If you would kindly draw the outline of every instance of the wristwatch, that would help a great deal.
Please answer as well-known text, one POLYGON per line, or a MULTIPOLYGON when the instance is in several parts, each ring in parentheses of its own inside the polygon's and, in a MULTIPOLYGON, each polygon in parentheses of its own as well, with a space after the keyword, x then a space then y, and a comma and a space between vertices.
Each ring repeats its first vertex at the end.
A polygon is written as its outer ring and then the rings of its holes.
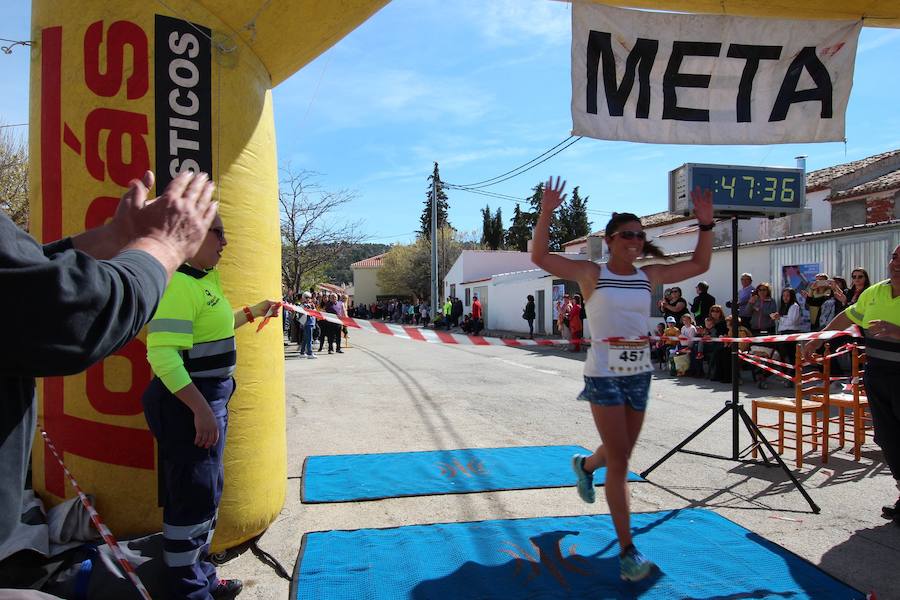
POLYGON ((698 227, 700 231, 711 231, 713 228, 714 230, 715 222, 712 222, 708 224, 702 224, 698 223, 698 227))

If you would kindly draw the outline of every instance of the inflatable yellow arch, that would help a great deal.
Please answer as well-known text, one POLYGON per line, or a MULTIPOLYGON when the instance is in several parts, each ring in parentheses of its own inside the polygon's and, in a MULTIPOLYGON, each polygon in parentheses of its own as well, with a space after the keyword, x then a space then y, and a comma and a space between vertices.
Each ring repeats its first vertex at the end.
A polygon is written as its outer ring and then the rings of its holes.
MULTIPOLYGON (((110 217, 126 184, 149 168, 156 172, 159 190, 181 169, 207 170, 218 183, 218 196, 230 243, 221 267, 226 294, 234 304, 281 296, 281 266, 274 123, 270 89, 342 37, 385 3, 371 0, 234 2, 225 0, 149 0, 129 2, 33 0, 30 129, 33 232, 45 242, 101 224, 110 217)), ((140 397, 151 376, 142 337, 81 375, 42 381, 40 419, 84 489, 96 495, 98 509, 116 535, 126 536, 159 530, 162 516, 156 505, 156 450, 143 418, 140 397)), ((225 460, 227 477, 214 544, 216 549, 231 547, 264 531, 282 509, 287 484, 282 340, 277 325, 256 334, 251 326, 239 331, 238 391, 233 399, 225 460)), ((38 439, 33 455, 33 483, 40 495, 53 503, 73 494, 60 467, 38 439)))
MULTIPOLYGON (((32 231, 45 242, 100 224, 110 217, 127 182, 151 167, 157 174, 159 190, 181 169, 208 170, 218 184, 218 195, 230 242, 222 268, 227 295, 235 303, 280 295, 280 247, 275 140, 270 89, 309 62, 386 4, 387 0, 149 0, 137 1, 83 0, 76 2, 33 0, 30 132, 32 231)), ((74 377, 45 379, 40 386, 42 423, 85 489, 95 494, 100 512, 117 535, 126 536, 157 530, 161 521, 156 502, 154 441, 144 422, 139 398, 150 377, 142 338, 83 373, 74 377)), ((280 332, 274 326, 257 335, 249 327, 239 333, 238 391, 233 400, 226 458, 226 483, 213 547, 227 548, 261 533, 281 510, 285 493, 286 460, 282 348, 280 332)), ((868 25, 897 26, 900 21, 896 0, 682 0, 629 0, 614 4, 647 8, 799 18, 866 18, 868 25)), ((52 502, 72 495, 61 469, 38 440, 33 457, 35 490, 52 502)))

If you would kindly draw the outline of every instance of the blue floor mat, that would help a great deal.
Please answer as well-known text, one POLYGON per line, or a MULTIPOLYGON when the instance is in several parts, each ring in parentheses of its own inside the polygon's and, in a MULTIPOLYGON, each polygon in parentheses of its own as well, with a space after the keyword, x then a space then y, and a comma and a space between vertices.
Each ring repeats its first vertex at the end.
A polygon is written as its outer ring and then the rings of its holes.
POLYGON ((637 546, 660 567, 646 580, 635 583, 620 582, 615 535, 609 515, 534 518, 309 533, 303 537, 291 588, 292 600, 430 599, 547 599, 578 598, 707 599, 772 598, 798 600, 863 599, 866 595, 834 578, 803 559, 713 512, 701 509, 634 514, 631 520, 637 546))
MULTIPOLYGON (((573 453, 590 454, 588 450, 579 446, 533 446, 396 453, 318 456, 311 456, 304 460, 301 493, 303 503, 343 502, 398 497, 506 490, 573 486, 576 480, 570 464, 573 453)), ((602 485, 605 478, 605 469, 598 469, 594 477, 596 485, 602 485)), ((637 474, 629 473, 629 481, 644 481, 637 474)))

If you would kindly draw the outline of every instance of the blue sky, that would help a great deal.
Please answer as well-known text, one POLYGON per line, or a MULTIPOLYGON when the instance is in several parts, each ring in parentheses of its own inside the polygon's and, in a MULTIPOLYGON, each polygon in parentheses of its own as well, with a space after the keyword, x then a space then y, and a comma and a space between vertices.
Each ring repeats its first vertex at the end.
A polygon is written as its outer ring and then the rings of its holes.
MULTIPOLYGON (((465 184, 491 178, 526 162, 567 138, 570 131, 570 4, 545 0, 394 0, 373 17, 273 91, 279 162, 319 173, 318 183, 327 190, 352 189, 357 197, 337 219, 361 220, 370 242, 408 242, 414 238, 433 162, 438 161, 443 181, 465 184)), ((847 142, 761 146, 675 146, 585 139, 525 174, 488 189, 495 192, 524 199, 532 187, 552 174, 560 174, 588 196, 594 230, 602 228, 612 210, 649 214, 667 208, 667 172, 687 161, 794 166, 794 156, 806 154, 810 171, 900 147, 900 85, 897 62, 900 57, 900 30, 864 28, 860 40, 847 119, 847 142)), ((0 117, 6 124, 28 121, 28 51, 18 46, 11 55, 0 54, 0 117)), ((480 232, 480 207, 502 208, 507 226, 514 202, 450 190, 450 221, 458 230, 480 232)), ((0 38, 28 39, 30 4, 21 0, 0 5, 0 38)))

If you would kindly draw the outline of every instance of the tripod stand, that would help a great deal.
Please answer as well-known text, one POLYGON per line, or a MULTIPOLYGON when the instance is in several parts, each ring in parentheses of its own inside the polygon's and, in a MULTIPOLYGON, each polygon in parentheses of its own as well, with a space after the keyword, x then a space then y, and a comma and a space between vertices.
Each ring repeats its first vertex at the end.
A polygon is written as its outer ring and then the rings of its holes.
MULTIPOLYGON (((739 424, 742 420, 753 441, 751 447, 762 444, 779 465, 808 503, 813 513, 818 514, 820 510, 801 484, 747 413, 740 401, 738 388, 739 370, 738 344, 734 341, 731 346, 732 397, 721 410, 655 463, 640 474, 643 478, 677 452, 681 451, 687 453, 720 458, 722 457, 682 449, 725 414, 731 413, 732 427, 732 453, 731 460, 756 463, 752 460, 742 460, 739 449, 740 443, 740 429, 739 424)), ((732 328, 731 335, 738 338, 738 293, 737 289, 738 273, 738 214, 732 214, 731 218, 732 224, 732 328)), ((763 450, 761 454, 765 465, 771 466, 763 450)))

